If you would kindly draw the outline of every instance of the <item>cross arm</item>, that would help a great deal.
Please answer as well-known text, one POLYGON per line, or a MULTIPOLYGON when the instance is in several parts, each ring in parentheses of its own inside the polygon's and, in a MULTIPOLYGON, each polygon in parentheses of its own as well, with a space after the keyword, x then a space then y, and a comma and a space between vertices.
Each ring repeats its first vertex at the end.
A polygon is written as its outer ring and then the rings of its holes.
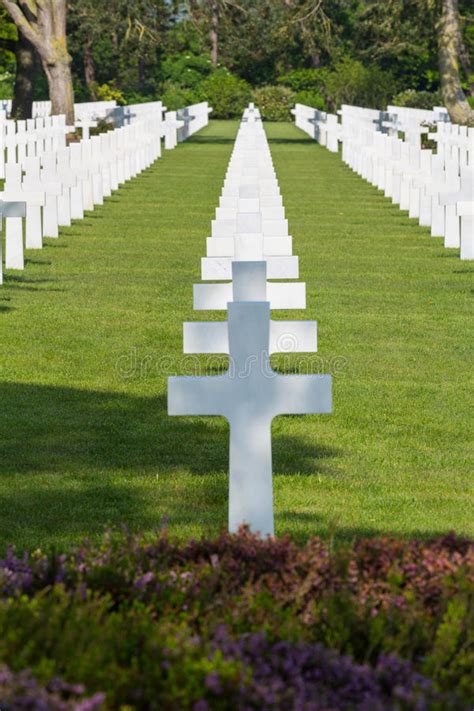
POLYGON ((275 376, 272 383, 272 404, 273 416, 288 414, 328 414, 332 412, 332 377, 328 375, 319 375, 299 375, 275 376))
POLYGON ((185 415, 218 416, 226 416, 226 405, 228 408, 228 386, 229 380, 227 376, 175 376, 168 379, 168 414, 172 416, 185 415))

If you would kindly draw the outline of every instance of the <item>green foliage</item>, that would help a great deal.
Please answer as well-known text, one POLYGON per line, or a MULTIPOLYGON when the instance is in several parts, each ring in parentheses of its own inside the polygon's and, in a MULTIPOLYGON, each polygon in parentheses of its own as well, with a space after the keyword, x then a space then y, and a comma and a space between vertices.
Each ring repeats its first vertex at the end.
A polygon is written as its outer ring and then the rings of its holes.
POLYGON ((116 101, 118 105, 123 105, 127 103, 126 99, 122 90, 117 87, 116 83, 112 80, 111 82, 100 85, 101 86, 96 85, 95 90, 96 95, 98 101, 116 101))
POLYGON ((395 95, 391 103, 397 106, 421 109, 432 110, 434 106, 438 106, 442 105, 442 98, 440 92, 417 91, 412 89, 408 89, 395 95))
POLYGON ((305 91, 321 91, 325 86, 327 78, 328 70, 322 69, 297 69, 283 75, 278 78, 278 82, 290 88, 296 92, 305 91))
POLYGON ((170 110, 175 110, 183 108, 197 102, 197 93, 192 89, 181 86, 170 82, 166 84, 164 90, 161 95, 160 98, 164 105, 170 110))
POLYGON ((13 90, 15 79, 14 75, 10 71, 5 71, 0 74, 0 100, 13 98, 13 90))
POLYGON ((314 707, 363 711, 367 708, 463 710, 474 694, 471 671, 474 612, 474 549, 471 541, 451 535, 426 542, 386 538, 361 541, 332 553, 331 547, 315 537, 300 547, 288 538, 262 540, 243 529, 237 536, 222 532, 220 536, 180 544, 163 533, 147 538, 110 530, 99 545, 83 544, 60 556, 40 553, 16 557, 11 549, 0 565, 0 662, 16 672, 28 668, 43 684, 58 676, 71 683, 81 682, 89 693, 106 692, 107 708, 116 709, 126 702, 138 709, 192 709, 201 698, 212 704, 212 709, 257 708, 237 701, 266 692, 254 684, 259 675, 274 687, 280 701, 265 707, 281 709, 286 692, 279 692, 281 662, 288 691, 297 688, 308 698, 313 690, 309 667, 326 658, 324 683, 340 694, 341 703, 314 707), (356 694, 358 682, 380 669, 386 686, 406 685, 404 705, 357 704, 349 695, 349 704, 331 671, 348 672, 356 694), (408 694, 412 682, 421 672, 425 690, 435 682, 445 701, 420 707, 408 694))
POLYGON ((376 65, 365 66, 359 61, 346 57, 335 65, 334 70, 327 75, 325 82, 326 99, 332 111, 336 110, 342 104, 355 104, 375 108, 384 108, 393 94, 395 87, 394 79, 389 72, 384 71, 376 65))
POLYGON ((295 94, 291 89, 285 86, 274 85, 276 86, 267 85, 254 90, 253 95, 253 100, 260 110, 263 120, 270 121, 290 121, 292 118, 290 111, 294 106, 295 102, 295 94))
POLYGON ((294 99, 296 103, 304 104, 323 111, 327 110, 327 106, 325 98, 326 90, 326 84, 329 73, 326 69, 297 69, 279 77, 278 83, 288 87, 295 92, 294 99))
POLYGON ((208 56, 202 55, 195 55, 187 53, 177 55, 173 55, 166 58, 162 64, 161 71, 165 82, 178 86, 189 88, 195 88, 207 77, 211 74, 212 70, 211 62, 208 56))
POLYGON ((321 94, 314 90, 301 90, 296 93, 294 99, 295 103, 299 103, 317 109, 321 111, 327 111, 327 105, 325 99, 321 94))
POLYGON ((372 64, 366 67, 361 61, 346 57, 336 63, 333 70, 325 69, 303 69, 292 71, 278 78, 279 83, 289 87, 296 92, 296 101, 321 110, 337 110, 342 103, 356 104, 376 108, 383 108, 389 102, 395 90, 395 82, 391 73, 381 69, 377 64, 372 64))
POLYGON ((197 91, 200 101, 208 101, 213 110, 213 117, 218 118, 228 118, 241 115, 245 107, 251 99, 252 95, 252 90, 250 85, 245 81, 233 75, 226 70, 222 69, 215 72, 202 82, 199 86, 197 91))

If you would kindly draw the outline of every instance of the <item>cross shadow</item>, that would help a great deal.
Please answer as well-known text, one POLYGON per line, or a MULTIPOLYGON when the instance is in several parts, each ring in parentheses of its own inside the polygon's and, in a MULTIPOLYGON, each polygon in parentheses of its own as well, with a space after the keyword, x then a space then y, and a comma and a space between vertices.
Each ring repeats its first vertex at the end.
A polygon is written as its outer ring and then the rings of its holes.
POLYGON ((4 274, 4 287, 10 290, 16 290, 26 292, 55 292, 62 293, 66 291, 66 288, 60 287, 35 286, 30 284, 46 284, 54 280, 40 280, 36 282, 32 280, 19 281, 11 280, 12 275, 4 274))
POLYGON ((25 260, 25 265, 28 264, 33 264, 45 266, 49 266, 52 264, 51 260, 34 259, 30 257, 26 256, 24 262, 25 260))
POLYGON ((293 539, 298 542, 304 544, 310 536, 317 535, 333 541, 337 544, 351 544, 362 538, 371 538, 382 536, 410 539, 418 539, 425 540, 446 534, 446 530, 441 527, 438 531, 434 525, 429 529, 412 530, 408 535, 406 531, 396 529, 378 528, 367 526, 351 527, 339 525, 337 517, 331 517, 330 511, 326 516, 321 514, 290 511, 283 511, 275 513, 275 528, 291 528, 293 539))
POLYGON ((4 282, 9 285, 14 284, 39 284, 50 283, 57 280, 51 279, 40 279, 42 278, 35 279, 31 279, 26 277, 22 275, 18 275, 6 273, 4 278, 4 282))
POLYGON ((317 146, 313 139, 307 138, 294 137, 280 138, 274 137, 274 138, 267 136, 269 144, 295 145, 302 144, 306 145, 311 144, 317 146))
MULTIPOLYGON (((225 525, 228 481, 228 426, 224 418, 168 417, 165 396, 144 396, 32 384, 0 383, 0 549, 11 540, 46 541, 84 536, 84 531, 98 532, 108 525, 126 524, 142 530, 158 525, 159 511, 164 511, 174 526, 181 521, 187 525, 225 525)), ((274 469, 281 475, 321 472, 321 476, 331 476, 329 460, 339 454, 334 450, 313 444, 306 439, 277 432, 274 436, 274 469)))
MULTIPOLYGON (((108 469, 163 471, 179 467, 199 476, 207 476, 219 471, 226 471, 228 466, 228 426, 224 418, 168 417, 166 396, 142 396, 39 385, 0 383, 0 436, 0 475, 19 473, 49 471, 59 465, 62 472, 93 467, 108 469)), ((284 473, 315 473, 321 469, 320 461, 337 456, 340 452, 315 444, 308 444, 306 439, 277 432, 274 436, 274 469, 284 473)))
POLYGON ((186 141, 186 143, 208 144, 225 145, 233 145, 235 142, 235 138, 226 138, 218 136, 208 135, 195 135, 186 141))

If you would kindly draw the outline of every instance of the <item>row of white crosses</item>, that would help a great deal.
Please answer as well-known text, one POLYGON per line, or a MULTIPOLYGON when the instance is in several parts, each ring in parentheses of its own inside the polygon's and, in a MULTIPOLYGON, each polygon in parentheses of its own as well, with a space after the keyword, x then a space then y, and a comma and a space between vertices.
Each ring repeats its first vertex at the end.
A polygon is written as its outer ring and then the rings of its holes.
POLYGON ((320 144, 332 152, 338 153, 338 143, 341 139, 341 126, 338 121, 338 116, 301 104, 296 104, 294 109, 290 112, 295 116, 295 125, 306 133, 320 144))
POLYGON ((213 109, 209 107, 208 102, 202 102, 174 111, 168 111, 165 113, 164 130, 164 143, 165 149, 172 149, 176 147, 178 143, 184 141, 197 132, 209 124, 209 116, 213 109))
POLYGON ((317 348, 316 322, 271 320, 271 310, 306 308, 305 283, 268 280, 270 279, 298 279, 298 258, 292 255, 292 243, 268 144, 258 110, 251 104, 244 114, 226 176, 211 234, 207 241, 207 256, 201 260, 202 280, 217 282, 194 285, 194 309, 227 311, 227 321, 184 323, 184 352, 189 353, 221 353, 229 355, 229 369, 223 376, 169 377, 168 388, 168 411, 170 415, 204 415, 225 417, 230 425, 229 506, 228 514, 229 529, 232 533, 245 524, 262 535, 274 535, 272 481, 271 423, 274 416, 286 414, 330 413, 332 406, 331 375, 280 375, 271 369, 270 354, 277 352, 314 352, 317 348))
POLYGON ((66 134, 74 129, 66 126, 65 116, 53 116, 49 117, 15 121, 3 119, 0 120, 0 178, 5 179, 5 163, 21 163, 27 158, 37 156, 47 152, 58 150, 66 146, 66 134))
MULTIPOLYGON (((418 132, 414 123, 412 140, 406 141, 398 137, 397 131, 382 132, 378 121, 357 120, 353 118, 343 124, 343 140, 342 159, 357 173, 381 191, 412 218, 417 220, 421 226, 430 227, 432 236, 444 238, 444 247, 460 249, 460 258, 464 260, 474 260, 474 232, 473 227, 474 205, 474 130, 457 126, 456 132, 458 139, 455 149, 434 151, 420 148, 420 134, 429 130, 420 125, 418 132), (461 135, 464 139, 461 151, 461 135)), ((438 123, 439 136, 445 136, 444 123, 438 123)), ((445 145, 440 141, 439 146, 445 145)))
MULTIPOLYGON (((73 143, 66 147, 65 138, 66 129, 64 121, 59 122, 63 140, 54 143, 54 134, 31 131, 36 140, 27 143, 31 148, 24 155, 20 150, 21 142, 11 142, 14 146, 10 152, 7 144, 7 162, 4 167, 5 182, 3 192, 0 192, 1 211, 5 220, 5 268, 20 270, 24 269, 24 249, 42 249, 44 237, 58 238, 60 226, 69 226, 72 219, 83 219, 85 210, 92 210, 122 184, 126 182, 151 165, 161 155, 161 107, 160 111, 125 127, 73 143), (25 228, 23 236, 23 217, 25 228)), ((2 281, 1 246, 0 241, 0 284, 2 281)), ((83 121, 83 127, 91 122, 83 121)))
MULTIPOLYGON (((82 102, 74 104, 74 111, 76 119, 80 120, 101 117, 105 116, 106 112, 115 107, 117 101, 97 101, 95 102, 82 102)), ((32 105, 32 115, 33 119, 50 117, 51 111, 51 101, 35 101, 32 105)), ((7 117, 11 117, 12 100, 5 100, 0 100, 0 112, 7 117)))
MULTIPOLYGON (((380 190, 411 217, 418 220, 421 226, 430 227, 432 236, 444 238, 444 245, 449 248, 458 248, 462 260, 474 260, 474 129, 447 123, 447 111, 440 106, 428 111, 389 106, 386 112, 343 104, 339 113, 341 117, 339 132, 333 131, 334 141, 342 141, 342 159, 357 173, 380 190), (423 133, 438 143, 436 152, 420 147, 423 133), (437 131, 430 130, 435 123, 437 131)), ((294 112, 296 125, 320 142, 320 124, 313 116, 321 113, 314 109, 297 105, 294 112)), ((337 151, 333 144, 331 150, 337 151)))

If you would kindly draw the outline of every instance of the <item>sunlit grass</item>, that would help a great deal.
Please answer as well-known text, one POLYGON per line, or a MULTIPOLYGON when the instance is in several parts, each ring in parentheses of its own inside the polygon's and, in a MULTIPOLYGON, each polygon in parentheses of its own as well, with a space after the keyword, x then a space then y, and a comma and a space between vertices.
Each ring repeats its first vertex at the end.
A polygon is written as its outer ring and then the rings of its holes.
MULTIPOLYGON (((219 418, 169 418, 166 413, 166 375, 193 371, 194 360, 182 357, 182 321, 223 315, 192 313, 192 293, 238 124, 214 121, 203 133, 170 153, 86 217, 28 256, 24 273, 7 272, 0 296, 0 540, 31 548, 63 545, 122 522, 137 530, 149 531, 167 521, 171 532, 184 536, 215 532, 227 522, 227 424, 219 418)), ((339 538, 384 532, 423 536, 452 529, 473 535, 470 366, 470 292, 473 268, 459 258, 341 163, 341 159, 316 145, 289 124, 269 124, 267 129, 302 277, 308 284, 308 310, 273 316, 318 319, 319 354, 285 359, 273 357, 275 368, 334 373, 334 415, 279 418, 274 423, 274 482, 277 533, 291 532, 301 538, 335 531, 339 538)), ((213 374, 223 359, 216 358, 199 360, 213 374)))

